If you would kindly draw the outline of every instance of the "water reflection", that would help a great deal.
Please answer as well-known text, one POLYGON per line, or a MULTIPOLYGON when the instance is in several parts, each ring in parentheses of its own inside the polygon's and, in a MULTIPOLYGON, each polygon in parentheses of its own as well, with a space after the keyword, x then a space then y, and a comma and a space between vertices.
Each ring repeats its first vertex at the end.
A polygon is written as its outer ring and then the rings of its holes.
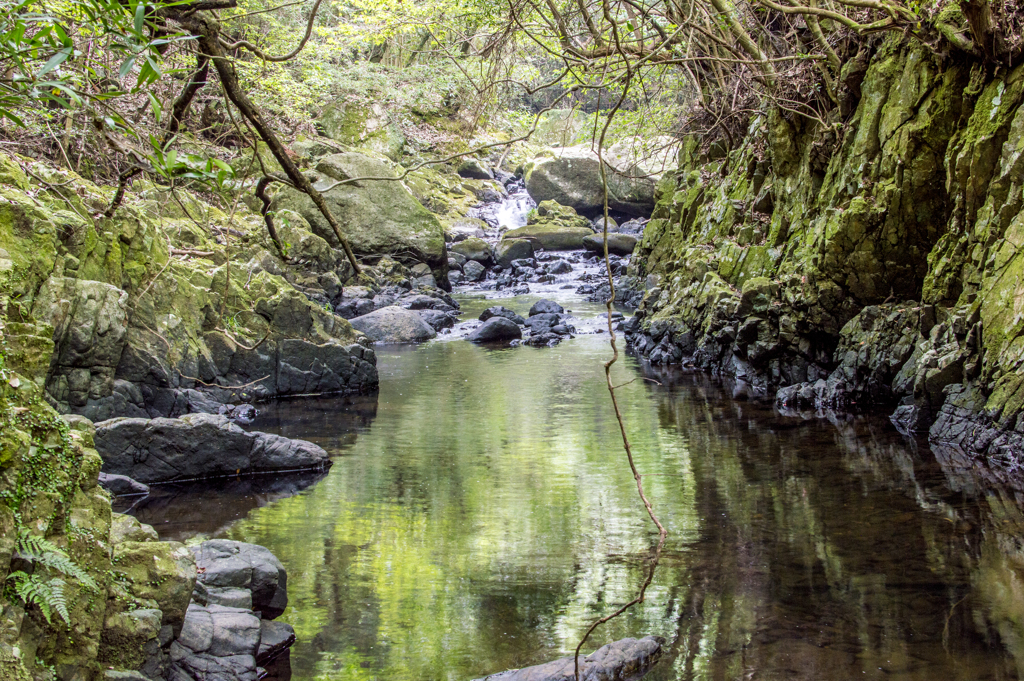
MULTIPOLYGON (((619 434, 602 380, 607 343, 599 336, 582 336, 554 348, 493 351, 462 342, 432 343, 413 349, 378 352, 382 386, 375 410, 343 400, 271 404, 253 427, 314 440, 337 456, 330 473, 313 488, 252 510, 225 531, 222 521, 188 527, 267 545, 289 568, 290 605, 284 619, 295 625, 299 640, 290 659, 292 679, 465 679, 552 659, 570 651, 591 620, 632 597, 657 534, 646 520, 621 453, 619 434)), ((646 488, 671 536, 647 601, 598 632, 593 646, 629 635, 659 634, 668 640, 667 653, 648 679, 1015 679, 1024 653, 1024 589, 1020 499, 949 475, 926 447, 904 440, 885 420, 850 418, 821 419, 779 414, 770 405, 733 399, 733 387, 696 374, 658 372, 622 388, 621 401, 646 488)), ((615 382, 626 383, 641 371, 631 359, 617 366, 615 382)))

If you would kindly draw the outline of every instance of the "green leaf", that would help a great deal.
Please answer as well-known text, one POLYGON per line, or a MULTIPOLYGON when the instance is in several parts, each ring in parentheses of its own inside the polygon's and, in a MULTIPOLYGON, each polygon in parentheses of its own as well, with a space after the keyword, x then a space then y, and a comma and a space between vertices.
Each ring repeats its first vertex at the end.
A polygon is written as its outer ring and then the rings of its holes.
POLYGON ((61 50, 52 56, 37 73, 35 77, 40 78, 54 69, 68 59, 74 48, 66 48, 61 50))
POLYGON ((134 25, 133 23, 134 32, 137 36, 141 36, 144 25, 146 7, 145 4, 140 2, 136 7, 134 15, 134 25))
POLYGON ((119 78, 124 78, 128 72, 130 72, 133 67, 135 63, 136 57, 132 56, 125 61, 121 66, 119 70, 119 78))
POLYGON ((151 93, 147 92, 147 95, 150 102, 151 107, 153 111, 155 122, 160 125, 162 114, 162 108, 158 99, 151 93))

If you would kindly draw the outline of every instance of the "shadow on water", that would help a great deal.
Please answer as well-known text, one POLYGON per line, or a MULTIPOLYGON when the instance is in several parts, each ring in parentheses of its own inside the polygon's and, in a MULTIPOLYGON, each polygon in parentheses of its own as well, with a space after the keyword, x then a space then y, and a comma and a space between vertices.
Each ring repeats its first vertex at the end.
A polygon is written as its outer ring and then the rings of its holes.
MULTIPOLYGON (((303 491, 234 493, 223 487, 150 502, 135 511, 167 537, 201 533, 265 544, 288 566, 290 607, 282 618, 295 626, 299 638, 288 662, 292 681, 323 679, 431 679, 459 681, 567 655, 591 621, 634 595, 656 535, 636 497, 603 381, 608 339, 592 334, 544 350, 526 347, 497 351, 458 341, 378 352, 382 388, 375 404, 338 398, 269 404, 252 427, 315 441, 336 456, 328 475, 303 491)), ((969 469, 944 467, 926 446, 904 439, 885 419, 781 414, 769 404, 744 398, 740 387, 682 371, 651 371, 627 357, 613 369, 623 411, 649 496, 671 535, 647 601, 597 631, 593 647, 622 637, 656 634, 667 638, 666 654, 647 679, 854 679, 947 680, 1018 679, 1024 660, 1024 518, 1021 498, 971 477, 969 469)))

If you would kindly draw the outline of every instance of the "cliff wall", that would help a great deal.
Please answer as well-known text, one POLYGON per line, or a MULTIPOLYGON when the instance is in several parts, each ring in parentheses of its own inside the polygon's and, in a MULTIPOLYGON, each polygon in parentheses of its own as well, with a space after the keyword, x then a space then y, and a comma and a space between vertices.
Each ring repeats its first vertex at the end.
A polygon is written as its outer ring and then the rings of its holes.
POLYGON ((953 444, 1012 473, 1024 448, 1024 257, 1018 250, 1024 242, 1024 68, 991 72, 981 66, 950 61, 912 40, 892 37, 866 48, 843 67, 840 103, 849 113, 844 122, 830 126, 777 109, 753 118, 746 135, 730 151, 689 138, 680 153, 678 170, 661 181, 656 208, 631 265, 632 283, 645 291, 637 317, 626 330, 634 351, 655 364, 691 361, 699 367, 739 378, 791 408, 886 409, 905 431, 928 432, 935 442, 953 444))

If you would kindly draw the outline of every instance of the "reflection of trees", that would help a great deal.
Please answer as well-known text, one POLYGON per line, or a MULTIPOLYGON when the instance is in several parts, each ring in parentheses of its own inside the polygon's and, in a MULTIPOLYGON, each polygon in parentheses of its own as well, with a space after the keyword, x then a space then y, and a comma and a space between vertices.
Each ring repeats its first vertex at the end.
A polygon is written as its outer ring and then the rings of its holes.
MULTIPOLYGON (((891 674, 917 679, 1016 678, 1016 667, 1000 654, 1000 641, 1017 657, 1021 642, 1024 591, 1014 553, 997 546, 994 530, 1005 521, 989 507, 993 498, 1008 500, 993 490, 968 497, 951 484, 931 453, 904 441, 882 421, 834 417, 829 420, 780 416, 763 404, 730 400, 723 386, 701 375, 659 372, 664 387, 648 388, 658 401, 662 428, 685 434, 690 449, 699 513, 706 521, 690 567, 690 610, 672 644, 673 668, 680 678, 768 678, 785 670, 787 678, 868 678, 891 674)), ((1020 517, 1019 505, 1009 499, 1013 515, 1020 517)))
MULTIPOLYGON (((356 442, 340 446, 332 424, 351 423, 349 414, 325 401, 318 410, 268 413, 286 435, 309 437, 339 454, 329 475, 314 488, 249 514, 229 534, 270 547, 289 569, 290 621, 300 637, 291 662, 297 677, 466 679, 567 654, 591 620, 634 596, 653 537, 620 454, 618 434, 601 380, 601 338, 579 338, 572 347, 495 353, 463 343, 440 343, 381 357, 382 387, 372 424, 355 425, 356 442)), ((670 541, 646 601, 601 631, 594 645, 625 636, 660 634, 669 640, 667 655, 650 679, 879 678, 880 667, 901 679, 1013 678, 1014 668, 998 650, 1002 640, 1012 649, 1018 582, 1002 540, 1012 535, 983 497, 956 492, 927 451, 914 451, 883 421, 782 417, 763 404, 733 399, 732 391, 702 376, 668 375, 662 387, 638 382, 623 388, 623 409, 647 488, 670 530, 670 541)))

